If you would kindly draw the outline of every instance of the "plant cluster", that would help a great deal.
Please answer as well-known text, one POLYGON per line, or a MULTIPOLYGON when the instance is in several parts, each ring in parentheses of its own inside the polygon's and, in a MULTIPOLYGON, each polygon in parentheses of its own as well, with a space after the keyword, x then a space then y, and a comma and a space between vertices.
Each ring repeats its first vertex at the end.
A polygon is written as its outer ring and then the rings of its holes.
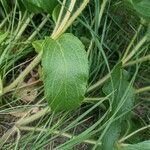
POLYGON ((150 150, 150 111, 149 94, 150 88, 149 84, 150 36, 150 0, 14 0, 10 1, 6 0, 1 0, 0 3, 0 102, 0 129, 2 132, 0 139, 0 149, 54 149, 59 150, 76 149, 109 150, 150 150), (4 120, 8 117, 7 121, 4 120))

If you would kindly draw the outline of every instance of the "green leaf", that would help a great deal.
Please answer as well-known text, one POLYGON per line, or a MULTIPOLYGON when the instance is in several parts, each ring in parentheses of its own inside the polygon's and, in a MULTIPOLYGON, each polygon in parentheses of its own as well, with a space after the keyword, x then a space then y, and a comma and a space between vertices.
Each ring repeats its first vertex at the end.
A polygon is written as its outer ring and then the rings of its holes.
POLYGON ((105 135, 102 140, 102 150, 107 150, 112 149, 113 146, 115 146, 115 141, 116 143, 120 135, 121 129, 121 125, 120 121, 115 121, 115 123, 114 121, 108 129, 105 135))
MULTIPOLYGON (((114 91, 114 95, 112 95, 110 99, 111 107, 111 111, 109 115, 108 116, 110 119, 115 112, 116 114, 115 118, 116 117, 129 111, 132 109, 134 102, 134 90, 133 88, 128 81, 128 76, 126 71, 122 69, 121 64, 117 64, 119 65, 116 65, 111 75, 111 80, 110 80, 105 84, 103 88, 103 92, 107 95, 114 91), (117 108, 118 109, 118 105, 120 108, 117 113, 116 112, 117 108)), ((123 116, 119 119, 113 122, 109 127, 102 140, 102 144, 103 150, 107 150, 112 148, 119 137, 121 132, 121 127, 123 123, 125 120, 130 118, 132 114, 128 113, 127 114, 123 116)))
MULTIPOLYGON (((116 110, 118 106, 118 105, 121 101, 121 100, 125 93, 126 92, 125 100, 126 98, 126 100, 121 108, 118 113, 119 114, 123 113, 130 110, 132 108, 134 101, 134 90, 132 86, 129 86, 128 78, 129 78, 127 73, 128 72, 123 69, 122 68, 120 64, 116 66, 113 71, 111 77, 112 81, 110 80, 105 84, 103 88, 103 92, 107 95, 111 93, 113 91, 115 91, 114 95, 111 96, 112 109, 111 114, 113 114, 116 110), (127 89, 128 87, 128 91, 127 89)), ((123 98, 122 102, 124 100, 123 98)))
POLYGON ((54 9, 52 15, 52 17, 55 23, 56 23, 60 12, 61 6, 58 4, 54 9))
POLYGON ((44 42, 46 41, 42 40, 37 40, 33 42, 32 43, 33 48, 34 47, 36 52, 39 53, 41 51, 43 51, 44 42))
POLYGON ((46 12, 51 14, 53 10, 58 3, 57 0, 22 0, 23 3, 27 9, 31 12, 38 13, 42 12, 46 12))
POLYGON ((136 144, 132 144, 128 146, 122 148, 116 149, 119 150, 150 150, 150 140, 147 141, 146 141, 136 144))
POLYGON ((65 34, 56 40, 50 39, 52 38, 47 38, 44 45, 42 62, 43 68, 43 74, 45 91, 45 95, 48 102, 52 110, 71 110, 76 108, 81 105, 82 100, 83 102, 85 92, 88 78, 88 61, 86 53, 83 45, 79 39, 71 34, 65 34))

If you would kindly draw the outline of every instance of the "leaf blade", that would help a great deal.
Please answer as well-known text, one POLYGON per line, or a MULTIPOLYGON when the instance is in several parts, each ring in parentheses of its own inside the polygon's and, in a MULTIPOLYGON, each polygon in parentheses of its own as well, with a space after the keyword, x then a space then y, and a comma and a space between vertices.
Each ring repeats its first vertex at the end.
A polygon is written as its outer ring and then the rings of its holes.
POLYGON ((43 50, 43 56, 42 60, 43 70, 44 80, 45 90, 45 94, 48 100, 50 107, 54 110, 70 110, 74 109, 79 106, 84 98, 84 95, 86 90, 86 86, 88 78, 88 61, 84 47, 80 40, 71 34, 64 34, 57 40, 56 41, 47 37, 43 50))

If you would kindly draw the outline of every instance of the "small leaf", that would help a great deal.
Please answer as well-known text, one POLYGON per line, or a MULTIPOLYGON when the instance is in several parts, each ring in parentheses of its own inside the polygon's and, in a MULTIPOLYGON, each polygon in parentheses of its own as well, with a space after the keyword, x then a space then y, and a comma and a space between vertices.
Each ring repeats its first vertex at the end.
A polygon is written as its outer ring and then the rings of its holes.
POLYGON ((36 52, 39 53, 41 51, 43 51, 44 40, 38 40, 33 42, 32 43, 33 48, 34 47, 36 52))
POLYGON ((52 17, 55 23, 56 23, 58 18, 61 7, 59 4, 54 8, 52 15, 52 17))
POLYGON ((51 14, 53 10, 58 3, 57 0, 22 0, 22 2, 25 6, 30 12, 38 13, 42 12, 46 12, 51 14))
POLYGON ((39 77, 42 81, 43 77, 43 71, 41 65, 39 65, 38 70, 39 77))
POLYGON ((116 149, 119 150, 150 150, 150 139, 149 141, 145 141, 137 144, 132 144, 122 148, 116 149))
POLYGON ((76 108, 81 105, 82 100, 83 101, 87 83, 88 77, 88 61, 86 53, 83 45, 79 39, 71 34, 63 34, 59 39, 55 40, 48 38, 45 41, 43 52, 42 64, 43 66, 43 74, 45 91, 45 95, 48 102, 52 110, 71 110, 76 108))
POLYGON ((102 147, 103 149, 101 150, 105 150, 112 149, 112 147, 113 147, 115 143, 118 139, 120 135, 121 130, 120 121, 115 121, 115 123, 114 121, 108 129, 105 135, 102 140, 102 147))

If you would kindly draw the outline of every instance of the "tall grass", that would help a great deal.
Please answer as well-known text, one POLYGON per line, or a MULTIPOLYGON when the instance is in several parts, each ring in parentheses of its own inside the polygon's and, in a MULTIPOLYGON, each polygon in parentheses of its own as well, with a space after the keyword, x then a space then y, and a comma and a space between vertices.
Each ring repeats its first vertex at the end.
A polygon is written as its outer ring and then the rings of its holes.
MULTIPOLYGON (((124 123, 124 129, 117 143, 117 147, 124 147, 130 144, 137 143, 149 139, 150 131, 149 109, 150 105, 149 100, 149 92, 150 88, 149 83, 149 62, 150 58, 149 51, 150 45, 147 27, 140 18, 130 12, 127 8, 123 1, 117 0, 113 1, 107 0, 95 0, 90 2, 83 0, 79 8, 74 2, 70 3, 69 11, 66 15, 64 20, 60 20, 55 24, 51 16, 43 13, 37 15, 21 8, 17 0, 15 0, 11 3, 6 0, 1 0, 0 7, 1 8, 0 23, 0 113, 0 128, 2 132, 0 140, 0 145, 1 149, 58 149, 62 150, 71 149, 100 149, 102 144, 102 140, 112 123, 124 117, 128 112, 132 112, 132 118, 124 123), (88 85, 85 99, 81 107, 71 112, 60 112, 56 114, 52 112, 47 103, 43 93, 43 84, 41 74, 41 62, 42 52, 37 55, 32 45, 33 40, 42 39, 50 35, 55 39, 65 32, 70 32, 77 36, 85 45, 89 60, 90 72, 88 85), (116 90, 113 84, 113 80, 112 73, 116 64, 122 64, 122 68, 126 70, 129 81, 129 85, 125 92, 121 97, 121 101, 113 114, 109 115, 112 109, 110 99, 113 97, 116 90), (134 106, 124 114, 116 115, 126 100, 127 92, 134 85, 135 102, 134 106), (107 95, 102 91, 103 87, 109 80, 112 84, 113 90, 107 95), (33 90, 37 91, 36 97, 33 100, 33 90), (76 12, 72 11, 73 8, 78 8, 76 12), (27 102, 27 96, 32 96, 27 102), (27 94, 23 95, 26 91, 27 88, 27 94)), ((63 10, 65 6, 59 1, 63 10)))

